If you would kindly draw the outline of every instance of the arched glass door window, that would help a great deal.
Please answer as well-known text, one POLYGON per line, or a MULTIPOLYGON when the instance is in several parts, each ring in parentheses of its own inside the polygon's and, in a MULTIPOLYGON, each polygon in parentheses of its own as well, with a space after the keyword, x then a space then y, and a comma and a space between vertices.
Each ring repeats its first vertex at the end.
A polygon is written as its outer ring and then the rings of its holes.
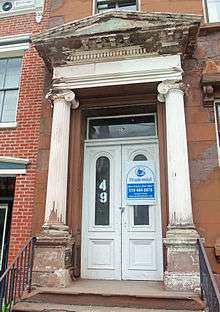
MULTIPOLYGON (((149 205, 134 205, 134 226, 150 225, 149 224, 149 205)), ((137 154, 133 159, 133 161, 147 161, 147 157, 143 154, 137 154)))
POLYGON ((96 188, 95 193, 96 191, 95 198, 95 225, 98 225, 105 226, 109 225, 110 203, 110 162, 109 158, 105 156, 102 156, 97 159, 96 164, 96 188))

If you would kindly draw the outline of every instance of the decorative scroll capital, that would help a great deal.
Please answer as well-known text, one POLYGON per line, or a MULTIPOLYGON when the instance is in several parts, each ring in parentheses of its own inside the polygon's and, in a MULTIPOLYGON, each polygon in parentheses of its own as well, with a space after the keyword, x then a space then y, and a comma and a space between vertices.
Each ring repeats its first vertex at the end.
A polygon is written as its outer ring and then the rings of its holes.
POLYGON ((172 90, 179 90, 183 92, 184 92, 185 88, 184 83, 183 83, 179 81, 171 80, 167 80, 160 83, 157 88, 159 95, 158 93, 158 97, 157 97, 159 102, 165 102, 166 97, 169 91, 172 90))
POLYGON ((65 100, 67 104, 70 104, 72 109, 77 109, 79 106, 79 101, 80 100, 76 99, 76 96, 74 92, 70 90, 54 90, 52 89, 47 93, 46 98, 52 102, 52 106, 54 105, 54 101, 65 100))

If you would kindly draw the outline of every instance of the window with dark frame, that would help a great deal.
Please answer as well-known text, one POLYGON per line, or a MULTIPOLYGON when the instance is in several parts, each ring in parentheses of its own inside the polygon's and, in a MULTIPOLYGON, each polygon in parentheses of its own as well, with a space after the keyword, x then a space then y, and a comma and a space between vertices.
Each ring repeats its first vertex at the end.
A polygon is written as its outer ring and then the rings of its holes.
POLYGON ((111 10, 130 11, 135 11, 138 9, 137 6, 137 1, 135 0, 96 0, 96 13, 99 13, 111 10))
POLYGON ((216 22, 220 22, 220 0, 205 0, 206 12, 207 23, 208 22, 212 23, 216 22))
POLYGON ((16 116, 18 97, 21 71, 22 57, 18 57, 14 58, 4 58, 0 59, 0 123, 8 123, 16 121, 16 116))

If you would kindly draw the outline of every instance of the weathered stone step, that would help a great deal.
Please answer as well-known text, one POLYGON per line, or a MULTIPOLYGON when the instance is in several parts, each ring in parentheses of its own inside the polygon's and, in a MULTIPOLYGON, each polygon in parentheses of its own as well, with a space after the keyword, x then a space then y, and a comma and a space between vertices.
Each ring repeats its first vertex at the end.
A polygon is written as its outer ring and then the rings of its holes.
MULTIPOLYGON (((93 306, 71 305, 50 304, 40 303, 32 303, 24 302, 22 303, 18 303, 13 310, 13 311, 18 312, 67 312, 176 312, 174 311, 176 310, 166 310, 146 309, 124 308, 120 307, 115 307, 93 306)), ((177 310, 176 311, 181 312, 193 312, 195 311, 177 310)))
POLYGON ((163 289, 163 284, 160 282, 132 281, 112 281, 90 280, 79 280, 74 282, 67 288, 39 288, 34 291, 23 300, 23 304, 28 303, 33 304, 35 303, 60 304, 72 306, 85 306, 85 310, 91 306, 102 307, 123 308, 142 309, 180 310, 200 311, 204 308, 204 304, 201 300, 198 294, 192 293, 167 291, 163 289))

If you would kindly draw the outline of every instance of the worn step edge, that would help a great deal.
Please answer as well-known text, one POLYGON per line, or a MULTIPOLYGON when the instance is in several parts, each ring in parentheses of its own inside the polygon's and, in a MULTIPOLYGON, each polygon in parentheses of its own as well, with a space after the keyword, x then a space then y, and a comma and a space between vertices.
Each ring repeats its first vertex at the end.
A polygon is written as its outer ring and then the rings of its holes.
MULTIPOLYGON (((110 311, 109 307, 97 306, 67 305, 54 304, 38 303, 31 303, 25 302, 27 303, 18 303, 13 309, 14 312, 39 312, 45 310, 49 308, 51 310, 57 310, 75 312, 162 312, 162 310, 143 309, 125 308, 112 307, 110 311)), ((178 310, 178 312, 185 312, 187 311, 185 310, 178 310)), ((166 310, 166 312, 171 312, 171 310, 166 310)), ((194 311, 189 311, 189 309, 187 312, 196 312, 194 311)))
POLYGON ((198 298, 200 297, 197 293, 189 292, 164 291, 151 291, 153 292, 147 291, 144 295, 142 294, 138 294, 116 293, 111 293, 103 291, 104 292, 96 291, 76 291, 72 288, 45 288, 41 287, 31 292, 34 294, 47 294, 56 295, 54 294, 61 295, 93 295, 114 296, 124 296, 139 297, 148 298, 177 299, 182 300, 180 299, 192 300, 198 298))
POLYGON ((130 307, 137 308, 154 309, 187 310, 202 310, 205 306, 202 300, 198 296, 196 297, 194 296, 190 298, 188 297, 175 298, 171 297, 170 298, 166 297, 129 295, 96 294, 92 293, 54 293, 51 291, 46 292, 40 292, 36 293, 31 297, 25 299, 24 302, 42 303, 43 302, 61 304, 82 305, 87 306, 92 305, 96 306, 117 307, 130 307))

